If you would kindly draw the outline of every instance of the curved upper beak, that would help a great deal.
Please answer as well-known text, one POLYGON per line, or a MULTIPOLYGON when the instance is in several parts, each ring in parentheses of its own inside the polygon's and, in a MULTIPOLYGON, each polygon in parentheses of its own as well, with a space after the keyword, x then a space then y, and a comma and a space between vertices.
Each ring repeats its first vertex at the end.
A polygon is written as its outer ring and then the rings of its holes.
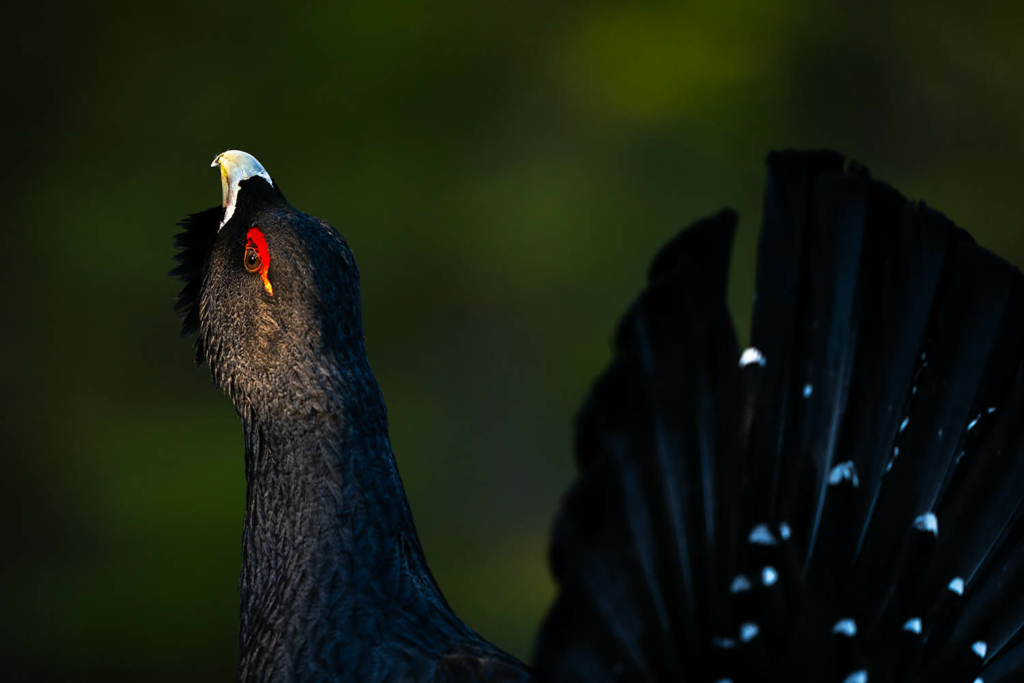
POLYGON ((273 186, 273 182, 269 174, 256 158, 242 150, 228 150, 217 155, 213 161, 211 167, 220 166, 222 186, 222 205, 224 209, 224 214, 220 224, 220 229, 230 220, 236 208, 238 192, 242 181, 257 176, 262 177, 273 186))

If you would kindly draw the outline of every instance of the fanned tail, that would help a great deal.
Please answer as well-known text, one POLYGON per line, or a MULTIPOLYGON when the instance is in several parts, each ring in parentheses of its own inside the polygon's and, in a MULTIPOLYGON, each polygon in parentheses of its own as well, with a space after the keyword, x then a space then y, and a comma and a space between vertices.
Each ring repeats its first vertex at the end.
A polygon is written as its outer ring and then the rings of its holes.
POLYGON ((610 678, 680 680, 711 664, 703 656, 712 646, 711 622, 727 628, 715 599, 733 562, 734 498, 730 442, 734 436, 737 345, 725 302, 726 275, 736 217, 725 211, 681 234, 660 253, 650 270, 648 287, 619 326, 615 361, 598 382, 577 421, 577 439, 580 479, 567 496, 555 528, 550 562, 564 591, 545 624, 536 655, 540 671, 555 680, 605 680, 610 678))
POLYGON ((725 304, 725 283, 735 216, 726 211, 683 232, 654 260, 648 285, 618 328, 615 360, 594 388, 577 422, 578 480, 567 495, 556 524, 550 560, 562 590, 537 643, 536 662, 540 676, 551 680, 838 681, 1009 681, 1024 674, 1024 332, 1024 277, 933 209, 911 202, 835 152, 783 152, 770 155, 751 347, 740 355, 725 304))

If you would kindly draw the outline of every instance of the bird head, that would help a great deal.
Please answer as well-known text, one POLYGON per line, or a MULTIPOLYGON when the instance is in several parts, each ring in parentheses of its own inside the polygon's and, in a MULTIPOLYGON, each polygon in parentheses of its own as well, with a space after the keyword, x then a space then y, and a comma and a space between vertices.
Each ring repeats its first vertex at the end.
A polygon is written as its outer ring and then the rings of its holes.
POLYGON ((185 230, 176 237, 178 267, 171 272, 185 282, 176 305, 182 319, 182 334, 197 333, 196 362, 209 364, 216 383, 231 395, 237 407, 270 400, 290 385, 307 386, 340 356, 357 356, 363 351, 359 308, 358 273, 355 260, 343 239, 328 223, 293 209, 258 159, 242 151, 230 150, 216 156, 212 165, 221 171, 222 205, 188 217, 180 224, 185 230))

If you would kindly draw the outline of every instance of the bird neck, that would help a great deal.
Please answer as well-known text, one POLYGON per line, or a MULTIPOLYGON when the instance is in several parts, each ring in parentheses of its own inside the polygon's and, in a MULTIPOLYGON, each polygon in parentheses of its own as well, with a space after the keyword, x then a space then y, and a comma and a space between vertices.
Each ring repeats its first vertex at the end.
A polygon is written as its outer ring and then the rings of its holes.
POLYGON ((285 666, 313 643, 336 639, 349 644, 368 635, 359 615, 397 609, 429 617, 440 614, 446 622, 451 613, 426 566, 389 442, 385 405, 371 371, 367 365, 337 375, 333 386, 296 400, 295 392, 288 392, 288 407, 275 415, 273 410, 242 417, 245 425, 247 497, 243 536, 243 564, 240 581, 241 601, 240 646, 244 669, 248 658, 260 659, 253 666, 285 666))

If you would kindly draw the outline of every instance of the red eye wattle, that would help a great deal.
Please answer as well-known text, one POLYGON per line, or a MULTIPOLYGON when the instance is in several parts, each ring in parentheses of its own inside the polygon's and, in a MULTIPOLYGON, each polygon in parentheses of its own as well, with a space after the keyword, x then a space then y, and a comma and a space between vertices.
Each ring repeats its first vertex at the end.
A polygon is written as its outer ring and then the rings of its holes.
POLYGON ((273 289, 268 277, 270 262, 270 256, 268 246, 264 235, 259 228, 255 227, 248 230, 243 264, 249 272, 259 272, 267 293, 273 297, 273 289))

